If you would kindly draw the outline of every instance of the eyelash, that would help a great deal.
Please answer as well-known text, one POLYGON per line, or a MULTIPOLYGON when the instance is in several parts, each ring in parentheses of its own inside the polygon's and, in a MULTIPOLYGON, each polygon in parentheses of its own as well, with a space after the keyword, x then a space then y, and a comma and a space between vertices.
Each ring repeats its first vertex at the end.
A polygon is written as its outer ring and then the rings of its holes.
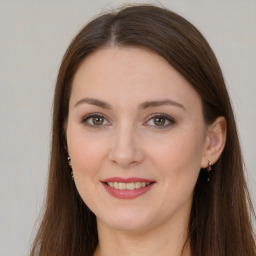
MULTIPOLYGON (((87 126, 94 128, 102 128, 102 126, 106 126, 106 124, 100 125, 96 125, 90 124, 89 125, 88 120, 95 117, 101 118, 105 120, 107 120, 104 115, 103 115, 99 113, 94 113, 90 114, 86 116, 82 119, 82 123, 86 125, 87 126)), ((109 123, 108 120, 107 122, 109 123)))
MULTIPOLYGON (((158 113, 156 114, 152 114, 148 117, 146 122, 142 124, 148 123, 150 120, 154 120, 154 118, 157 118, 164 119, 166 123, 166 119, 169 123, 166 125, 161 126, 153 125, 152 125, 153 127, 159 129, 163 129, 168 127, 176 123, 176 120, 173 118, 165 114, 162 114, 158 113)), ((104 123, 104 121, 108 119, 105 118, 105 116, 99 113, 93 113, 84 117, 81 122, 87 126, 89 127, 96 128, 102 128, 103 126, 107 126, 110 124, 106 124, 96 125, 90 124, 89 125, 88 120, 95 117, 102 118, 104 123)), ((107 122, 109 123, 108 120, 107 122)), ((145 126, 147 126, 146 124, 145 126)))
POLYGON ((148 118, 146 122, 147 123, 151 120, 155 120, 153 119, 158 118, 166 120, 169 122, 166 126, 166 124, 162 126, 159 126, 155 125, 152 127, 159 129, 163 129, 167 128, 172 125, 176 123, 176 120, 168 115, 160 113, 156 113, 158 114, 151 114, 148 118))

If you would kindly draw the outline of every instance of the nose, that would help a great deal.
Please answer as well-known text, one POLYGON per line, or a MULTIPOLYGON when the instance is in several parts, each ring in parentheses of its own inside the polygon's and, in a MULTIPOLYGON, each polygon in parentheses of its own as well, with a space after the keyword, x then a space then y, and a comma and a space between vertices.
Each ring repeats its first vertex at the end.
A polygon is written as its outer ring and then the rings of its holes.
POLYGON ((108 158, 112 162, 122 168, 127 169, 143 162, 145 156, 142 148, 139 144, 140 139, 138 139, 139 134, 136 134, 134 130, 131 128, 125 127, 127 128, 121 128, 117 131, 115 131, 110 149, 108 158))

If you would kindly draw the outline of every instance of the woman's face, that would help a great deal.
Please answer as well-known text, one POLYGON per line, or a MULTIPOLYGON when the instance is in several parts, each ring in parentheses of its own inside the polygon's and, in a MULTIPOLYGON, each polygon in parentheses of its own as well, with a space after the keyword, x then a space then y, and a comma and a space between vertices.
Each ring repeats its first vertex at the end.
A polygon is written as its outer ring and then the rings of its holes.
POLYGON ((87 206, 95 213, 98 223, 114 229, 130 231, 142 231, 156 227, 162 224, 173 223, 188 219, 191 207, 193 191, 200 169, 203 164, 206 141, 207 128, 203 120, 201 99, 189 83, 162 58, 156 54, 144 49, 128 47, 109 47, 97 51, 86 58, 82 63, 75 75, 72 86, 67 127, 67 137, 68 151, 71 158, 75 184, 80 195, 87 206))

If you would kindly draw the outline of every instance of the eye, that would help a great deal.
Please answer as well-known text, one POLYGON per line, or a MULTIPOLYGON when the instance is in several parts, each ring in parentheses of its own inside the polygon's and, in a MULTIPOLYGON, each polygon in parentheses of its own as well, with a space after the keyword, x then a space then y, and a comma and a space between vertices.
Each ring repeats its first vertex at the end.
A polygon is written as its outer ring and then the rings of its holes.
POLYGON ((87 115, 87 116, 83 118, 82 123, 83 123, 88 126, 95 127, 97 127, 98 128, 103 126, 108 125, 110 124, 103 115, 95 113, 93 114, 87 115))
POLYGON ((167 115, 163 114, 153 114, 155 115, 151 115, 146 123, 147 125, 159 128, 164 128, 168 127, 176 122, 175 119, 167 115))

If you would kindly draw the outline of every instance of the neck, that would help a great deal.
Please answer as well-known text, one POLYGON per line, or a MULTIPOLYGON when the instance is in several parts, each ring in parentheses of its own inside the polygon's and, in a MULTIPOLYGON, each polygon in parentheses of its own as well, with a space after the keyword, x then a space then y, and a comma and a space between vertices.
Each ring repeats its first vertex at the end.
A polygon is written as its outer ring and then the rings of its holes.
POLYGON ((93 256, 111 256, 115 255, 130 256, 165 256, 169 255, 176 256, 191 256, 190 249, 190 244, 187 240, 187 232, 188 222, 184 223, 184 219, 177 220, 172 223, 164 223, 156 228, 153 228, 134 232, 130 231, 122 231, 110 228, 103 223, 98 220, 97 222, 98 228, 99 243, 93 256))

